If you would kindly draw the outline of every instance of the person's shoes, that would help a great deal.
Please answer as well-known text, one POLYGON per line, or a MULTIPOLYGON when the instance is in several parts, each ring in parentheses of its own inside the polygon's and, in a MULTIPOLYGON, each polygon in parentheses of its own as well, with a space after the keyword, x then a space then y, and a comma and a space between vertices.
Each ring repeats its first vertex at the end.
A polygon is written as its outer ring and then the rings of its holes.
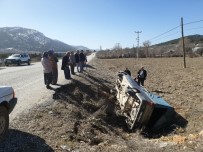
POLYGON ((47 89, 51 89, 51 88, 48 84, 46 87, 47 89))

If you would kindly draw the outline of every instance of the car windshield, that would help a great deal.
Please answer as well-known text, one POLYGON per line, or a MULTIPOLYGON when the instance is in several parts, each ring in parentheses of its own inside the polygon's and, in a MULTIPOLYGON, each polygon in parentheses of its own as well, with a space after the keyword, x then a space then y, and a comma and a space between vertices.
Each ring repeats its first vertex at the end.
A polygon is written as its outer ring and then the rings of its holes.
POLYGON ((20 55, 18 54, 13 54, 12 57, 20 57, 20 55))

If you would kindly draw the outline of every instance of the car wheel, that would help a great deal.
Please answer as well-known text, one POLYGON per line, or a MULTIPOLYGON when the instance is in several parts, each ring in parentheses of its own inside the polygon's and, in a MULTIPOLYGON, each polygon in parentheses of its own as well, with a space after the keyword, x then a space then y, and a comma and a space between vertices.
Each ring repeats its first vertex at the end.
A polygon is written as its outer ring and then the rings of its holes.
POLYGON ((5 106, 0 106, 0 142, 4 139, 8 130, 9 126, 9 115, 8 111, 5 106))
POLYGON ((20 59, 18 62, 17 60, 17 64, 19 67, 21 63, 20 59))
POLYGON ((29 61, 28 59, 27 64, 30 65, 30 60, 29 61))

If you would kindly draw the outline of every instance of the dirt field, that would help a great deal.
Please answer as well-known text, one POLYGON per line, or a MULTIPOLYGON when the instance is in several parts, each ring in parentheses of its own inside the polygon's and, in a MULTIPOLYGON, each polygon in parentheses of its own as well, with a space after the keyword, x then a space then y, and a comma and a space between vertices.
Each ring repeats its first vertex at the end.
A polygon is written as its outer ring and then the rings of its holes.
POLYGON ((183 58, 155 58, 153 59, 112 59, 106 60, 94 59, 88 66, 85 72, 75 76, 71 84, 62 86, 58 89, 56 89, 54 95, 50 95, 51 99, 27 114, 23 114, 12 122, 9 132, 9 136, 4 142, 0 144, 0 151, 55 151, 59 152, 64 151, 72 151, 83 152, 87 151, 116 152, 124 152, 140 151, 147 152, 158 151, 162 152, 181 151, 203 151, 203 69, 203 58, 186 58, 186 64, 187 68, 183 68, 183 58), (136 77, 137 72, 142 65, 148 72, 148 76, 145 85, 146 89, 164 98, 169 104, 173 106, 178 114, 177 118, 178 122, 170 132, 163 131, 159 134, 149 138, 136 132, 130 132, 127 128, 123 118, 114 114, 112 111, 115 99, 108 93, 114 85, 116 78, 116 72, 123 70, 128 67, 132 73, 132 77, 136 77), (107 104, 109 105, 107 109, 105 108, 107 104))

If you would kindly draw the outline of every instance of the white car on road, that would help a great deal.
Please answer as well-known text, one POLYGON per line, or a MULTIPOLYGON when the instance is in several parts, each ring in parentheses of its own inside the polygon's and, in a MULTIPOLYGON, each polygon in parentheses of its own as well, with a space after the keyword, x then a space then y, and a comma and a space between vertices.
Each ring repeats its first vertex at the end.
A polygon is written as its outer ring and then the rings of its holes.
POLYGON ((5 60, 5 65, 8 66, 9 64, 13 64, 20 65, 23 63, 28 63, 26 64, 30 65, 31 60, 29 55, 25 53, 21 53, 23 54, 13 54, 7 58, 5 60))
POLYGON ((8 130, 9 126, 9 114, 11 113, 17 102, 17 98, 15 98, 15 93, 13 88, 8 86, 0 86, 0 142, 4 139, 8 130))

